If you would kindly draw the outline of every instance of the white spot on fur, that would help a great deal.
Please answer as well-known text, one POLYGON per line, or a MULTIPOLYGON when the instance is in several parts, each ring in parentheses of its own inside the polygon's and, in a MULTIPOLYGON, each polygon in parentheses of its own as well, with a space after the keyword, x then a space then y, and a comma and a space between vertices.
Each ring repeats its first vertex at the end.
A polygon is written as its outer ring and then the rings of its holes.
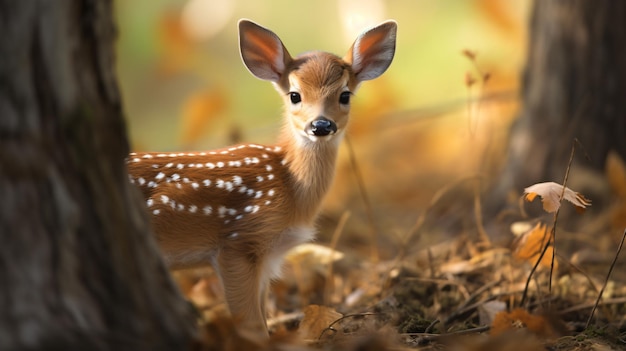
POLYGON ((242 178, 242 177, 236 175, 234 176, 233 177, 233 184, 237 186, 241 185, 243 181, 242 178))
POLYGON ((166 175, 162 172, 159 172, 155 177, 156 180, 160 180, 164 178, 165 176, 166 175))
POLYGON ((227 211, 226 207, 222 206, 221 205, 218 209, 218 216, 221 218, 223 218, 225 215, 227 211))
POLYGON ((161 195, 160 198, 163 204, 167 204, 169 201, 169 197, 165 195, 161 195))
POLYGON ((160 210, 158 209, 153 210, 153 215, 158 215, 160 212, 160 210))
POLYGON ((206 215, 210 215, 212 212, 212 207, 210 206, 204 206, 203 209, 203 213, 206 215))

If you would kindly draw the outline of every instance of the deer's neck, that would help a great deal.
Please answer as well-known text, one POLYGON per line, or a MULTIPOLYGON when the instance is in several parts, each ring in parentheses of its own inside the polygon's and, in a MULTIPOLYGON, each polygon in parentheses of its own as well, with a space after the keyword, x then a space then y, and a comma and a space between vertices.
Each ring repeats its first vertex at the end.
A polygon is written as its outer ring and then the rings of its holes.
POLYGON ((320 140, 316 142, 306 139, 301 136, 287 135, 290 131, 284 131, 278 145, 284 150, 284 162, 291 176, 295 206, 295 215, 297 221, 309 223, 313 220, 317 213, 322 200, 328 189, 333 179, 335 171, 335 166, 341 135, 334 135, 331 140, 320 140))

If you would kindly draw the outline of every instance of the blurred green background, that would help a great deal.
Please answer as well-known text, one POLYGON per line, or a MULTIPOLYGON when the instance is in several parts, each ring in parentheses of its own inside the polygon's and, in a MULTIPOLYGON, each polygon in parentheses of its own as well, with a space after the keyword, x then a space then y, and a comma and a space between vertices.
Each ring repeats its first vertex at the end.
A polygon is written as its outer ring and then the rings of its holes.
MULTIPOLYGON (((119 30, 118 51, 118 75, 133 149, 139 151, 195 150, 221 147, 239 141, 271 143, 281 123, 281 102, 270 83, 253 78, 241 62, 238 49, 237 22, 240 18, 249 18, 277 33, 292 55, 315 49, 344 54, 360 31, 387 19, 395 19, 399 24, 396 56, 389 70, 380 78, 364 83, 353 100, 352 115, 348 134, 364 181, 381 226, 402 233, 414 223, 417 213, 428 204, 436 190, 460 178, 480 174, 496 174, 505 151, 508 129, 516 115, 521 72, 525 61, 528 19, 531 0, 485 0, 458 1, 430 0, 349 0, 329 1, 243 0, 134 0, 116 2, 116 12, 119 30), (462 54, 465 49, 477 54, 474 61, 462 54), (477 83, 467 86, 468 75, 477 83), (489 81, 480 80, 483 74, 489 74, 489 81)), ((359 232, 364 210, 356 183, 355 172, 344 147, 341 151, 336 181, 325 204, 325 216, 336 219, 346 209, 353 211, 352 230, 359 232)))

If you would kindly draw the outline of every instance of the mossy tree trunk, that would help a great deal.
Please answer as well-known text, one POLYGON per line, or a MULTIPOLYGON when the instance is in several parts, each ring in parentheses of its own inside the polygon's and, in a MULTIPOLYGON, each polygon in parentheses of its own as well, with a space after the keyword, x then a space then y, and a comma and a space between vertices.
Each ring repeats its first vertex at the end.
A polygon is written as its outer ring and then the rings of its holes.
POLYGON ((0 0, 0 25, 2 36, 0 43, 0 350, 36 349, 82 350, 131 349, 185 349, 194 337, 194 319, 189 306, 178 292, 158 254, 138 192, 128 182, 124 161, 129 149, 120 98, 114 71, 114 43, 116 31, 112 16, 112 2, 101 0, 14 1, 0 0))

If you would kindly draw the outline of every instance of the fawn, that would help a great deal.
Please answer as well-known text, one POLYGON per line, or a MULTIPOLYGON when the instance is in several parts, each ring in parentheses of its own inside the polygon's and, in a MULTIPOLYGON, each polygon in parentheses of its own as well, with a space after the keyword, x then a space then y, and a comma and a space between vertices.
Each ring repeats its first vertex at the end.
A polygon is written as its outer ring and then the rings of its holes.
POLYGON ((314 238, 313 223, 322 199, 332 181, 338 148, 347 124, 351 98, 361 82, 375 78, 384 73, 391 63, 395 52, 396 22, 387 21, 361 34, 343 59, 330 53, 315 51, 292 58, 277 35, 271 31, 248 20, 239 20, 239 41, 242 60, 250 72, 258 78, 272 82, 285 103, 284 124, 276 146, 244 144, 203 152, 165 153, 131 153, 127 161, 130 180, 140 188, 152 217, 153 229, 167 264, 173 269, 211 264, 220 277, 231 314, 242 323, 239 327, 268 336, 265 316, 265 295, 271 278, 278 276, 283 255, 292 247, 314 238))

